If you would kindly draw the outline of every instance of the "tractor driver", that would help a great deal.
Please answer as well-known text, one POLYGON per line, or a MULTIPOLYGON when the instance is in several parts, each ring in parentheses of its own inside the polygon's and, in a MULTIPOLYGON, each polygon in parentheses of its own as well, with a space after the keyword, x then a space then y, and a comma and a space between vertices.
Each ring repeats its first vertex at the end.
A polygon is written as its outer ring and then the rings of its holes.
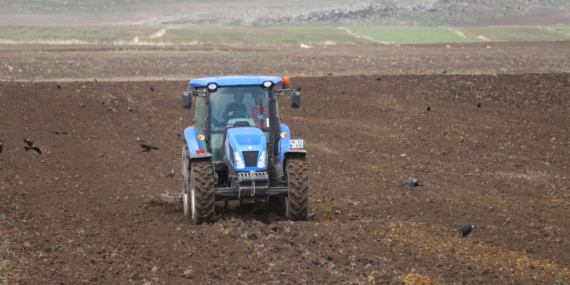
POLYGON ((227 105, 223 114, 223 118, 226 122, 233 118, 239 118, 239 116, 244 116, 245 113, 247 113, 247 109, 245 104, 243 104, 244 99, 245 95, 242 91, 237 91, 234 95, 234 102, 227 105))

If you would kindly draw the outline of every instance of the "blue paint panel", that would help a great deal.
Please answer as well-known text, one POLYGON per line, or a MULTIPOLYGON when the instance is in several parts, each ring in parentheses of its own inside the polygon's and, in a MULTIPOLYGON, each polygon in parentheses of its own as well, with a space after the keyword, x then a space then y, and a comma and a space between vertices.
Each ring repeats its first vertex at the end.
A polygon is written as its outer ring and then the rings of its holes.
POLYGON ((282 77, 277 77, 256 75, 254 76, 230 76, 208 77, 190 80, 190 87, 206 87, 208 84, 213 83, 220 87, 231 86, 254 86, 263 85, 263 82, 270 81, 274 84, 278 85, 282 84, 282 77))
POLYGON ((290 140, 291 135, 289 127, 284 124, 280 124, 281 128, 281 132, 284 132, 288 134, 288 136, 284 138, 281 137, 279 140, 279 159, 280 165, 283 165, 283 161, 285 153, 287 150, 291 149, 290 140))
POLYGON ((184 130, 184 135, 186 142, 188 146, 189 155, 196 154, 196 150, 199 150, 206 149, 204 141, 198 141, 197 136, 199 135, 196 130, 193 126, 189 127, 184 130))
MULTIPOLYGON (((229 152, 229 145, 231 145, 232 149, 238 152, 245 164, 245 161, 242 152, 247 151, 258 151, 257 161, 258 162, 266 148, 266 141, 265 134, 258 128, 247 127, 245 128, 234 128, 228 129, 226 142, 224 144, 226 151, 227 158, 232 164, 237 171, 253 171, 251 170, 260 171, 264 170, 268 167, 258 168, 257 165, 252 167, 246 167, 239 169, 235 167, 235 162, 231 159, 231 155, 229 152)), ((265 155, 267 160, 267 152, 265 155)))

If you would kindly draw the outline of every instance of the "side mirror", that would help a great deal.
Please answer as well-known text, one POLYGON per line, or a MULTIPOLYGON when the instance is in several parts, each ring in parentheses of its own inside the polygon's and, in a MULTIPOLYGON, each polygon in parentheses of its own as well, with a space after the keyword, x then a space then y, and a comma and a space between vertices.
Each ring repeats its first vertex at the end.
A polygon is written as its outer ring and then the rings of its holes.
POLYGON ((291 96, 291 108, 299 108, 300 106, 300 92, 294 91, 292 91, 291 96))
POLYGON ((182 95, 182 107, 185 109, 190 109, 192 105, 192 97, 190 92, 183 92, 182 95))

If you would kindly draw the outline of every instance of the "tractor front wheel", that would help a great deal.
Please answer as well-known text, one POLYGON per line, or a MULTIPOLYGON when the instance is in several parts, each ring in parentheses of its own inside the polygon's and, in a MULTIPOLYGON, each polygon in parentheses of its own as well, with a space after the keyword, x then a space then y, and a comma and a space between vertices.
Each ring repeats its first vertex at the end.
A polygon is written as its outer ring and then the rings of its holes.
POLYGON ((288 183, 288 195, 285 199, 285 215, 287 219, 297 221, 303 221, 308 219, 309 201, 309 193, 308 176, 309 178, 306 162, 304 158, 289 158, 287 162, 286 172, 288 183))

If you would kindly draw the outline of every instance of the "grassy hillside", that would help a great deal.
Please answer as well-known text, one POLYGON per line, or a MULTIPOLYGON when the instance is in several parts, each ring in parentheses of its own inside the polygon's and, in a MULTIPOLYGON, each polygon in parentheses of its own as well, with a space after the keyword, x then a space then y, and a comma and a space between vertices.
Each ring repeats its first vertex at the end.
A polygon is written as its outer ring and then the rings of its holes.
MULTIPOLYGON (((87 1, 59 0, 0 0, 0 24, 29 25, 81 25, 122 23, 185 24, 238 25, 250 26, 285 25, 353 25, 412 26, 432 26, 466 24, 487 20, 497 20, 538 15, 570 13, 570 1, 532 0, 498 0, 492 1, 470 0, 361 0, 348 2, 337 0, 295 0, 283 2, 256 0, 218 0, 214 1, 196 0, 109 0, 87 1)), ((569 20, 562 19, 567 25, 569 20)))
POLYGON ((0 26, 0 43, 65 43, 158 45, 184 45, 207 44, 223 45, 268 46, 283 45, 288 46, 315 45, 356 44, 409 44, 491 42, 526 41, 570 41, 570 26, 540 27, 506 27, 472 28, 414 27, 381 27, 359 26, 335 27, 254 27, 232 26, 172 26, 166 27, 156 26, 114 27, 40 27, 18 26, 0 26))

